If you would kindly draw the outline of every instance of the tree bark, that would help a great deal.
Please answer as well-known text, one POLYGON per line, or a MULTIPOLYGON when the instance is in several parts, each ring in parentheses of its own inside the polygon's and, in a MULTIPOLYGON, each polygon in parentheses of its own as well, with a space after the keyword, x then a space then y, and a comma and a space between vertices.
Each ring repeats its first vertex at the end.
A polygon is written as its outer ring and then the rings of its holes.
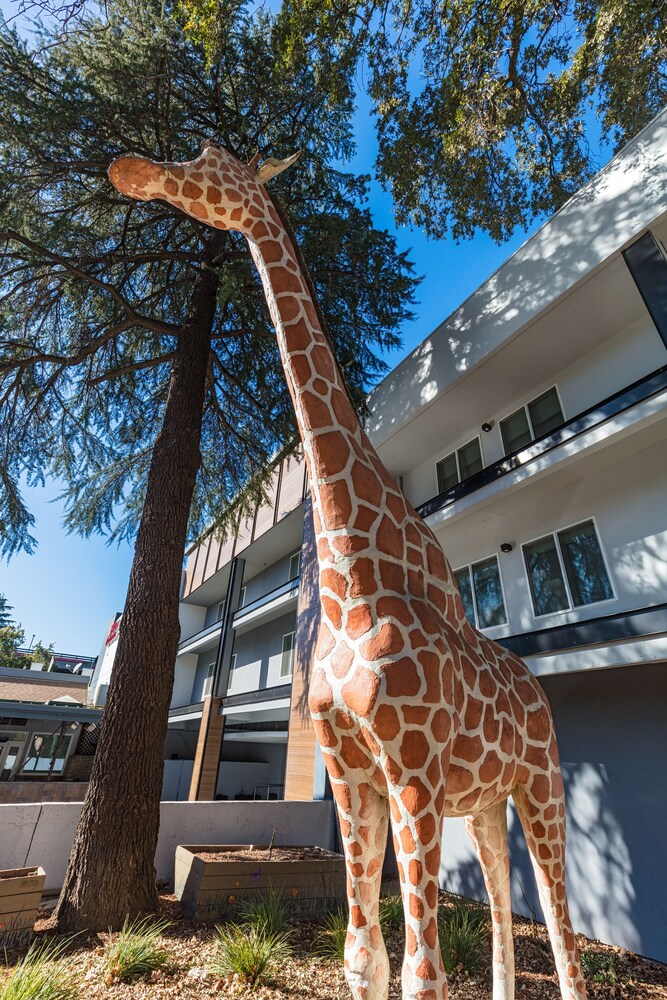
POLYGON ((178 338, 162 426, 153 450, 145 502, 136 545, 100 739, 61 895, 54 915, 59 931, 74 932, 119 927, 127 917, 156 910, 158 902, 154 864, 158 835, 164 749, 179 634, 179 601, 182 567, 191 502, 201 458, 200 437, 218 280, 213 270, 203 267, 195 282, 191 316, 178 338))

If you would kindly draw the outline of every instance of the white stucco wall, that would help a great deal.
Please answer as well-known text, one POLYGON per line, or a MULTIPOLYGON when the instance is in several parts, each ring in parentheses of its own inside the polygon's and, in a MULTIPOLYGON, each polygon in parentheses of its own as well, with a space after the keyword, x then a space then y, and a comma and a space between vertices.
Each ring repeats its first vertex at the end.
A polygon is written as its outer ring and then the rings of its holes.
POLYGON ((255 631, 237 637, 234 646, 236 661, 234 670, 230 673, 229 695, 290 683, 291 677, 281 678, 280 673, 282 654, 282 637, 295 629, 295 613, 291 613, 259 626, 255 631))

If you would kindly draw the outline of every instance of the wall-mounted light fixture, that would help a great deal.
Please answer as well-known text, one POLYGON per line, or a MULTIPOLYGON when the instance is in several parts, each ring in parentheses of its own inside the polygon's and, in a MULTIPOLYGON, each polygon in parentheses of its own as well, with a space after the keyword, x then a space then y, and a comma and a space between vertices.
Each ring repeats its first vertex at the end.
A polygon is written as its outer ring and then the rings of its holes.
POLYGON ((485 432, 490 432, 492 429, 494 424, 493 420, 489 422, 484 422, 481 426, 482 430, 485 432))
POLYGON ((508 553, 512 551, 513 547, 512 543, 506 542, 502 543, 501 542, 500 548, 501 552, 506 553, 508 553))

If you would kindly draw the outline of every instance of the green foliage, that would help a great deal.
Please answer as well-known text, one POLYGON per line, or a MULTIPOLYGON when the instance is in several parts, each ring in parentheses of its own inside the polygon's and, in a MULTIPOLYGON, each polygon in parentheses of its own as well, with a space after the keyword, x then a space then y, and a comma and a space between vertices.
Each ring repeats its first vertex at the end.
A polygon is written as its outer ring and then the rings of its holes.
POLYGON ((244 898, 239 902, 238 911, 240 921, 243 926, 260 930, 270 935, 284 931, 285 927, 289 920, 289 906, 283 895, 274 888, 262 893, 250 895, 244 898))
POLYGON ((28 661, 16 651, 25 638, 25 634, 21 626, 11 625, 0 627, 0 667, 9 668, 22 669, 30 665, 28 661))
POLYGON ((618 976, 615 965, 615 957, 613 953, 602 953, 589 950, 581 952, 581 962, 583 971, 586 978, 590 981, 610 986, 615 986, 618 981, 618 976))
POLYGON ((348 913, 341 909, 336 909, 325 916, 317 933, 315 941, 314 952, 322 957, 333 958, 343 962, 348 922, 348 913))
POLYGON ((487 963, 486 948, 488 936, 488 910, 482 906, 457 897, 451 907, 441 907, 438 912, 438 929, 440 946, 445 969, 448 974, 458 972, 475 973, 487 963))
MULTIPOLYGON (((471 0, 413 0, 392 4, 371 0, 337 3, 314 0, 284 0, 278 19, 284 59, 288 62, 316 52, 327 67, 334 99, 355 77, 366 86, 376 125, 379 144, 376 172, 383 185, 392 192, 399 221, 412 223, 439 237, 450 229, 456 238, 469 237, 480 227, 499 241, 540 214, 552 212, 597 169, 597 121, 603 143, 618 149, 640 130, 667 103, 667 23, 663 4, 650 0, 577 0, 482 3, 471 0)), ((213 0, 181 0, 189 18, 188 30, 211 51, 219 45, 220 27, 213 0)))
POLYGON ((223 977, 234 973, 243 981, 251 985, 255 985, 270 980, 279 966, 290 956, 291 952, 287 934, 280 932, 271 932, 260 926, 238 926, 231 925, 217 928, 218 936, 216 951, 210 966, 211 971, 216 975, 223 977))
POLYGON ((40 642, 36 642, 32 648, 30 658, 32 662, 40 662, 47 668, 52 659, 54 651, 54 645, 53 643, 46 647, 40 642))
POLYGON ((303 148, 301 163, 272 182, 271 191, 286 208, 304 254, 342 368, 356 400, 386 368, 377 354, 399 343, 397 331, 408 316, 415 286, 410 264, 388 233, 375 229, 366 204, 367 180, 339 168, 352 152, 352 96, 335 85, 327 68, 305 52, 288 60, 280 56, 283 29, 270 13, 235 0, 219 5, 220 41, 213 58, 187 38, 179 12, 154 0, 121 1, 109 7, 107 21, 91 6, 70 34, 46 26, 32 47, 6 25, 0 26, 0 375, 0 551, 32 550, 32 517, 21 494, 21 481, 33 484, 52 474, 64 482, 68 529, 120 539, 134 536, 143 508, 147 474, 168 393, 175 347, 194 315, 193 284, 202 269, 216 276, 217 302, 210 330, 210 370, 203 407, 202 460, 191 510, 190 535, 240 519, 262 494, 269 457, 296 438, 295 422, 261 285, 244 238, 204 227, 164 202, 141 203, 120 197, 106 176, 112 158, 130 152, 162 160, 189 159, 213 133, 238 157, 249 160, 259 149, 278 156, 303 148))
POLYGON ((68 938, 60 941, 50 940, 34 941, 21 961, 17 964, 0 990, 0 1000, 73 1000, 77 995, 78 974, 75 967, 63 959, 63 953, 72 941, 68 938))
POLYGON ((104 962, 107 972, 107 982, 110 984, 117 981, 128 983, 144 977, 152 972, 164 967, 169 962, 169 955, 160 940, 163 934, 172 924, 167 920, 154 921, 150 916, 133 920, 126 919, 116 940, 109 943, 105 949, 104 962))
POLYGON ((10 625, 15 624, 10 614, 13 608, 9 603, 5 595, 0 593, 0 629, 10 625))
POLYGON ((398 929, 403 925, 404 919, 404 912, 402 900, 399 894, 394 896, 381 898, 379 908, 379 918, 382 931, 386 934, 398 929))

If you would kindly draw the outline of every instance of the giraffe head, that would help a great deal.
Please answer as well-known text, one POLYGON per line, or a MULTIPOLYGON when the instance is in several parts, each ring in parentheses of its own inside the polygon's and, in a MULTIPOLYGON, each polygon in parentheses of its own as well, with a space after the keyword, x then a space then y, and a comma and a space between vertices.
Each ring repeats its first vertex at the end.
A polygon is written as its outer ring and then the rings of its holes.
POLYGON ((180 163, 157 162, 135 155, 122 156, 113 161, 108 170, 110 181, 121 193, 138 200, 164 200, 191 216, 215 228, 236 230, 251 238, 253 228, 266 214, 268 199, 263 187, 266 182, 298 159, 300 152, 284 160, 266 159, 261 162, 259 153, 249 164, 242 163, 214 140, 208 140, 196 159, 180 163))

